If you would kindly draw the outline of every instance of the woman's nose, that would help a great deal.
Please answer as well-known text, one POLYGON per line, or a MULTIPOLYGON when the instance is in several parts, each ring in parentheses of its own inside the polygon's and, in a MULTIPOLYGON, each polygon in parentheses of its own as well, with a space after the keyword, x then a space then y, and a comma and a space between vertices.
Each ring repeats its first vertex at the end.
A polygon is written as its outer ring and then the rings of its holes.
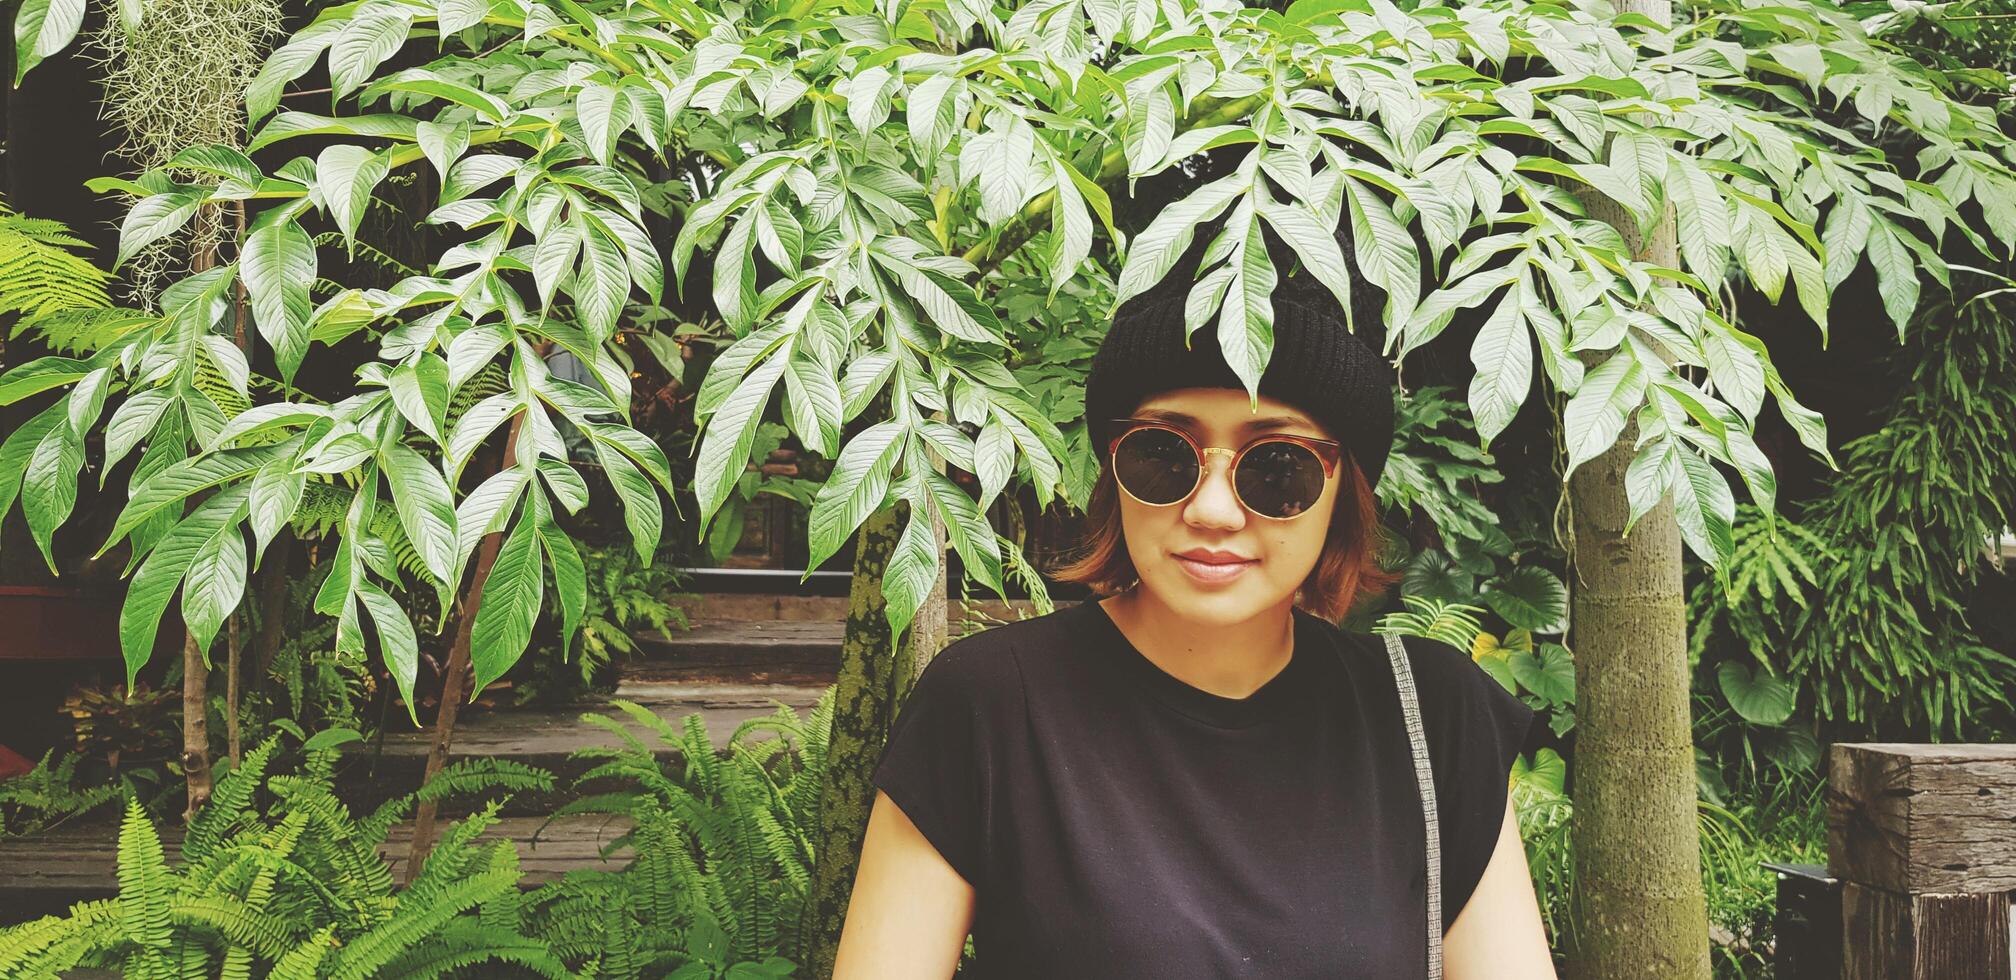
POLYGON ((1237 499, 1231 480, 1231 459, 1214 453, 1206 456, 1200 485, 1185 506, 1184 516, 1186 521, 1194 526, 1237 530, 1245 524, 1245 513, 1237 499), (1214 461, 1222 464, 1214 466, 1214 461))

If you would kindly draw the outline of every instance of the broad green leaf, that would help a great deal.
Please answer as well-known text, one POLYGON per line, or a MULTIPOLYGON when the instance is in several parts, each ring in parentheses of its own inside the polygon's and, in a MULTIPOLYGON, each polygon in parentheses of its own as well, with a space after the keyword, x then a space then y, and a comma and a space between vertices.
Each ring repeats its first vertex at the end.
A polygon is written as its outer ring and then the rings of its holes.
POLYGON ((120 638, 130 687, 138 671, 150 660, 162 615, 202 547, 223 528, 235 526, 243 516, 249 487, 243 484, 226 488, 209 497, 173 527, 153 549, 130 581, 120 615, 120 638))
POLYGON ((411 363, 401 365, 393 370, 387 378, 389 391, 395 406, 405 419, 437 443, 446 444, 446 416, 450 391, 448 367, 444 359, 427 352, 411 363))
POLYGON ((42 60, 61 51, 71 43, 82 24, 86 6, 83 0, 24 0, 15 18, 15 36, 16 64, 14 83, 18 87, 28 71, 42 60))
POLYGON ((1533 652, 1513 652, 1508 655, 1507 662, 1514 677, 1520 685, 1554 705, 1573 704, 1575 697, 1575 668, 1567 650, 1558 644, 1546 643, 1533 652))
POLYGON ((33 417, 7 436, 0 444, 0 520, 4 520, 22 488, 24 475, 32 455, 48 432, 66 423, 67 405, 59 401, 33 417))
POLYGON ((595 442, 595 450, 605 475, 623 502, 625 523, 631 535, 634 548, 641 563, 648 565, 654 561, 659 540, 662 533, 662 510, 655 488, 622 454, 607 447, 605 443, 595 442))
POLYGON ((207 191, 201 187, 167 191, 143 198, 128 212, 121 226, 118 251, 112 268, 116 270, 134 255, 155 242, 182 229, 196 213, 207 197, 207 191))
POLYGON ((33 539, 43 555, 52 575, 60 574, 52 550, 52 534, 70 515, 76 501, 78 476, 84 460, 82 439, 68 424, 57 424, 48 428, 28 458, 22 485, 22 508, 33 539))
POLYGON ((398 3, 363 6, 335 36, 329 48, 329 72, 335 96, 339 99, 356 89, 388 58, 404 44, 410 27, 412 12, 398 3))
POLYGON ((0 375, 0 405, 8 405, 50 389, 74 383, 82 379, 93 370, 89 362, 59 356, 49 355, 21 364, 0 375))
POLYGON ((272 348, 283 380, 291 381, 308 348, 309 323, 313 308, 307 287, 316 277, 317 265, 314 245, 307 233, 292 221, 277 221, 258 228, 248 236, 239 263, 239 273, 247 291, 254 320, 260 334, 272 348))
POLYGON ((786 363, 786 356, 780 354, 768 358, 750 370, 719 410, 709 419, 699 447, 693 488, 700 507, 700 533, 704 534, 705 527, 747 465, 762 412, 786 363))
POLYGON ((105 544, 99 551, 100 555, 124 538, 138 525, 162 508, 179 502, 199 491, 248 476, 284 451, 284 447, 268 445, 222 450, 178 462, 136 487, 131 498, 118 516, 105 544))
POLYGON ((355 232, 363 217, 375 188, 388 172, 386 157, 355 144, 337 143, 324 149, 317 157, 314 182, 315 191, 348 242, 354 242, 355 232))
POLYGON ((1481 442, 1486 446, 1507 427, 1532 387, 1532 349, 1523 314, 1524 284, 1516 283, 1504 295, 1473 341, 1470 353, 1476 372, 1471 381, 1468 396, 1481 442))
POLYGON ((401 524, 442 594, 443 608, 450 602, 453 587, 458 578, 454 564, 458 543, 455 508, 448 485, 434 465, 405 445, 395 443, 381 453, 381 463, 392 492, 393 502, 401 524))
POLYGON ((381 653, 388 673, 392 678, 409 712, 409 719, 418 727, 417 708, 413 692, 418 666, 418 644, 416 634, 409 616, 396 600, 368 579, 359 579, 355 597, 370 615, 378 635, 381 653))
POLYGON ((813 500, 807 527, 809 554, 807 570, 816 569, 841 548, 868 516, 883 506, 888 495, 894 469, 903 452, 905 427, 896 421, 884 421, 868 427, 849 440, 841 450, 830 475, 813 500))
POLYGON ((1631 415, 1643 401, 1648 377, 1630 350, 1620 350, 1589 370, 1563 411, 1563 437, 1568 454, 1567 474, 1571 474, 1584 463, 1600 455, 1614 445, 1631 415))
POLYGON ((518 661, 529 643, 532 627, 543 602, 543 574, 539 557, 538 536, 529 501, 521 506, 520 519, 503 541, 489 575, 478 594, 478 605, 473 626, 471 656, 475 679, 470 694, 471 700, 518 661))
POLYGON ((587 591, 586 571, 582 558, 568 535, 555 523, 549 510, 542 504, 537 504, 537 530, 542 547, 553 569, 556 598, 562 610, 561 649, 569 652, 585 610, 587 591))
POLYGON ((1514 627, 1540 633, 1562 633, 1566 631, 1568 593, 1565 586, 1552 572, 1538 566, 1521 565, 1504 575, 1484 583, 1480 595, 1490 608, 1514 627))
POLYGON ((1717 670, 1719 687, 1739 716, 1753 724, 1769 726, 1781 725, 1789 720, 1797 705, 1798 685, 1796 680, 1768 672, 1754 670, 1751 666, 1740 661, 1730 660, 1722 663, 1717 670))
POLYGON ((899 636, 910 624, 936 582, 940 558, 940 547, 934 534, 928 494, 917 474, 909 474, 905 480, 911 485, 906 493, 908 516, 884 571, 883 590, 886 602, 886 613, 893 632, 899 636))
POLYGON ((220 528, 199 546, 184 579, 182 601, 183 618, 187 628, 206 658, 220 626, 242 600, 247 579, 247 562, 244 536, 237 523, 230 523, 220 528))

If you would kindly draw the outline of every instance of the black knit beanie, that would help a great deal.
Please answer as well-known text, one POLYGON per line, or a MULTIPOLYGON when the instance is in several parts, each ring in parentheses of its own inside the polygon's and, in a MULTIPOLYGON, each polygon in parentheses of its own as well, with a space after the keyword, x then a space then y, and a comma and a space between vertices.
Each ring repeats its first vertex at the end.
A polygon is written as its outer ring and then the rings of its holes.
MULTIPOLYGON (((1393 438, 1394 375, 1384 360, 1349 328, 1336 297, 1300 264, 1298 255, 1263 225, 1263 234, 1279 278, 1271 296, 1274 313, 1274 346, 1257 390, 1306 412, 1343 445, 1370 487, 1377 487, 1393 438)), ((1204 251, 1223 221, 1200 224, 1187 251, 1159 283, 1121 304, 1092 362, 1085 390, 1085 413, 1101 467, 1111 465, 1104 452, 1111 435, 1108 419, 1130 416, 1146 398, 1164 391, 1188 387, 1244 387, 1225 360, 1216 336, 1217 317, 1208 318, 1185 343, 1184 308, 1204 251)), ((1358 329, 1379 336, 1383 295, 1358 275, 1348 231, 1336 232, 1350 268, 1352 315, 1358 329)))

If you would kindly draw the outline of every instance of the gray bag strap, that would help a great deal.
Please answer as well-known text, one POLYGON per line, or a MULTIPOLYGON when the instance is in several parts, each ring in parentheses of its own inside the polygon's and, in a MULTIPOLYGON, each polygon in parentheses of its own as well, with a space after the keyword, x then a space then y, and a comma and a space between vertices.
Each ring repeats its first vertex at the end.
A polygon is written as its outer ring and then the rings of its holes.
POLYGON ((1426 843, 1427 936, 1428 980, 1441 980, 1443 952, 1441 851, 1438 807, 1429 754, 1411 668, 1399 635, 1386 634, 1385 643, 1399 696, 1410 745, 1423 813, 1426 843))

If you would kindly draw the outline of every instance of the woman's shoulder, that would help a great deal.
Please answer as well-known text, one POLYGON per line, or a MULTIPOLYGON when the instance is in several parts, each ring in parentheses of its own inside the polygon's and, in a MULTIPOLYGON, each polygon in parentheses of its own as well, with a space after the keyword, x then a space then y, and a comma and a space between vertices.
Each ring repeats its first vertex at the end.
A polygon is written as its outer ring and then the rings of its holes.
MULTIPOLYGON (((1476 662, 1468 652, 1441 640, 1415 635, 1397 636, 1406 655, 1410 674, 1424 704, 1441 703, 1472 704, 1492 696, 1493 689, 1509 698, 1510 694, 1476 662)), ((1387 635, 1349 629, 1316 619, 1342 646, 1347 655, 1374 660, 1382 668, 1387 668, 1389 658, 1386 651, 1387 635)))
POLYGON ((934 687, 957 690, 971 697, 996 696, 1007 690, 1019 691, 1030 659, 1040 660, 1045 653, 1062 648, 1078 615, 1074 606, 1059 606, 1051 613, 1003 622, 964 635, 946 645, 925 667, 919 685, 929 678, 934 687))

